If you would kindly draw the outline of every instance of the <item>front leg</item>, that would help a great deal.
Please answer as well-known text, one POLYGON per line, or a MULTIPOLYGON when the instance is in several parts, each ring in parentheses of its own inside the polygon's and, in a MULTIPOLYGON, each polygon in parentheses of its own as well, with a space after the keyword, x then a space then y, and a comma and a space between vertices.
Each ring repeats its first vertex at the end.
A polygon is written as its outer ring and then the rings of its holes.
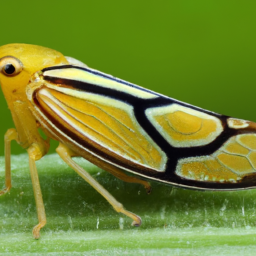
POLYGON ((30 146, 27 151, 29 155, 29 165, 32 183, 33 187, 34 195, 36 203, 36 207, 39 223, 34 227, 32 232, 35 239, 38 239, 40 236, 40 229, 45 226, 46 222, 46 216, 45 211, 42 194, 37 170, 35 161, 40 159, 43 156, 44 152, 40 146, 40 145, 35 143, 30 146))
POLYGON ((10 190, 11 188, 11 141, 15 140, 18 141, 18 136, 17 131, 13 128, 9 129, 8 129, 4 136, 5 152, 5 187, 4 189, 0 191, 0 196, 4 194, 10 190))
MULTIPOLYGON (((39 180, 36 166, 35 161, 40 159, 44 155, 46 151, 46 146, 43 144, 39 144, 33 143, 27 150, 29 157, 29 163, 30 171, 35 199, 38 218, 39 222, 33 229, 33 235, 36 240, 40 237, 40 230, 46 223, 46 218, 42 195, 39 180)), ((0 191, 0 196, 4 194, 10 190, 11 186, 11 141, 14 140, 18 142, 18 134, 16 130, 12 128, 13 129, 8 129, 6 133, 4 138, 5 146, 5 188, 0 191)))

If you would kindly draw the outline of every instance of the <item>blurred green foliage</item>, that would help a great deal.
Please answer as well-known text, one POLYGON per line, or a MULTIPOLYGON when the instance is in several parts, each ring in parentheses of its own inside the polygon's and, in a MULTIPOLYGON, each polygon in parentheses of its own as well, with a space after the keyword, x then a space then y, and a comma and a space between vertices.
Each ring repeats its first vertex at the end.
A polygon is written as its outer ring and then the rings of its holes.
MULTIPOLYGON (((56 49, 68 56, 74 57, 83 61, 92 67, 121 78, 186 102, 217 112, 245 119, 256 120, 254 109, 255 80, 256 36, 255 30, 256 20, 255 10, 256 2, 252 0, 242 1, 235 0, 231 1, 213 0, 206 1, 198 0, 170 1, 166 0, 152 1, 77 1, 54 1, 46 0, 37 4, 31 0, 13 2, 1 1, 1 45, 11 43, 27 43, 41 45, 56 49)), ((0 134, 4 135, 5 131, 14 125, 2 94, 0 98, 0 111, 1 119, 0 134)), ((18 145, 14 145, 12 153, 24 152, 18 145)), ((3 155, 3 145, 0 149, 0 155, 3 155)))

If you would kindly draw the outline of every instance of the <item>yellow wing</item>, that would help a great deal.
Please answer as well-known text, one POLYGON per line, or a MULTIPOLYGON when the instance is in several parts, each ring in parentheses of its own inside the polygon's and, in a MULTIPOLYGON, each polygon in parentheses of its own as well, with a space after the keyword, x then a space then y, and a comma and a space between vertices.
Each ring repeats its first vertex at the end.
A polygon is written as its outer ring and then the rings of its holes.
POLYGON ((72 89, 65 89, 58 87, 54 89, 47 88, 41 89, 37 92, 37 99, 43 112, 46 112, 51 121, 56 124, 59 128, 67 130, 67 134, 72 138, 74 136, 92 147, 105 157, 109 156, 118 158, 128 162, 134 163, 151 168, 157 171, 163 171, 165 168, 166 158, 165 154, 160 148, 145 132, 136 121, 132 107, 116 100, 84 92, 77 93, 72 89))
POLYGON ((35 110, 35 114, 40 122, 50 129, 53 134, 63 132, 63 138, 57 140, 74 145, 78 144, 81 150, 88 151, 97 158, 109 164, 148 178, 180 186, 207 189, 234 189, 254 186, 254 182, 256 175, 256 125, 252 122, 236 119, 221 115, 183 103, 89 68, 68 65, 45 68, 40 75, 40 85, 28 93, 35 110))

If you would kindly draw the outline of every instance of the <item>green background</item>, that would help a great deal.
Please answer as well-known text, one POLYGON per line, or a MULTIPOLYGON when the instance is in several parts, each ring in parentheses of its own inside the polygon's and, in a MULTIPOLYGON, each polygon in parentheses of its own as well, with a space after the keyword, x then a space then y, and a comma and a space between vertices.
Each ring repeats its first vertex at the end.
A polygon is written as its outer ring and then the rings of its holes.
MULTIPOLYGON (((15 43, 28 43, 46 46, 83 61, 89 66, 177 99, 217 112, 237 117, 256 121, 255 106, 256 14, 256 1, 223 0, 153 1, 86 1, 81 0, 63 1, 0 1, 0 44, 15 43)), ((255 255, 255 237, 256 229, 255 196, 256 190, 233 192, 201 192, 179 189, 154 183, 152 193, 149 197, 138 184, 128 184, 118 180, 109 174, 81 160, 83 166, 121 202, 130 210, 140 215, 144 221, 141 228, 130 228, 130 219, 116 213, 104 199, 60 160, 56 155, 47 156, 37 163, 45 204, 48 223, 41 233, 42 237, 37 241, 33 240, 31 234, 32 227, 37 223, 34 200, 28 167, 27 155, 13 157, 12 167, 13 173, 13 188, 10 193, 0 198, 0 255, 27 255, 31 253, 58 255, 83 255, 166 255, 255 255), (123 230, 120 230, 120 218, 123 217, 123 230)), ((2 139, 0 155, 3 155, 3 138, 5 131, 13 126, 10 114, 2 94, 0 94, 0 132, 2 139)), ((0 184, 4 184, 4 158, 0 156, 0 184)), ((17 154, 25 151, 13 142, 13 153, 17 154)))
MULTIPOLYGON (((223 114, 256 121, 255 110, 255 96, 256 92, 255 83, 256 37, 255 29, 256 21, 256 4, 255 0, 247 1, 227 0, 163 1, 140 1, 136 0, 122 1, 63 1, 46 0, 42 1, 0 1, 1 15, 0 44, 15 43, 27 43, 41 45, 58 50, 65 55, 77 58, 88 64, 89 66, 177 99, 223 114)), ((10 114, 2 94, 0 100, 0 111, 1 119, 0 134, 4 134, 7 129, 13 126, 10 114)), ((17 145, 13 145, 13 153, 25 152, 17 145)), ((0 147, 0 155, 3 155, 3 147, 0 147)))

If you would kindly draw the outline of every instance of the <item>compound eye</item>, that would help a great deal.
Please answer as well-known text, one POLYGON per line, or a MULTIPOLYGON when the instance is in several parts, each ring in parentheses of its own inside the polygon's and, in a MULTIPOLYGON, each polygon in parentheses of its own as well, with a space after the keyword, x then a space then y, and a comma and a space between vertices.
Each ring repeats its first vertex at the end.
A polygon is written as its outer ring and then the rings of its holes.
POLYGON ((11 56, 7 56, 0 59, 0 72, 7 76, 14 76, 18 74, 22 71, 23 66, 21 62, 16 58, 11 56))

